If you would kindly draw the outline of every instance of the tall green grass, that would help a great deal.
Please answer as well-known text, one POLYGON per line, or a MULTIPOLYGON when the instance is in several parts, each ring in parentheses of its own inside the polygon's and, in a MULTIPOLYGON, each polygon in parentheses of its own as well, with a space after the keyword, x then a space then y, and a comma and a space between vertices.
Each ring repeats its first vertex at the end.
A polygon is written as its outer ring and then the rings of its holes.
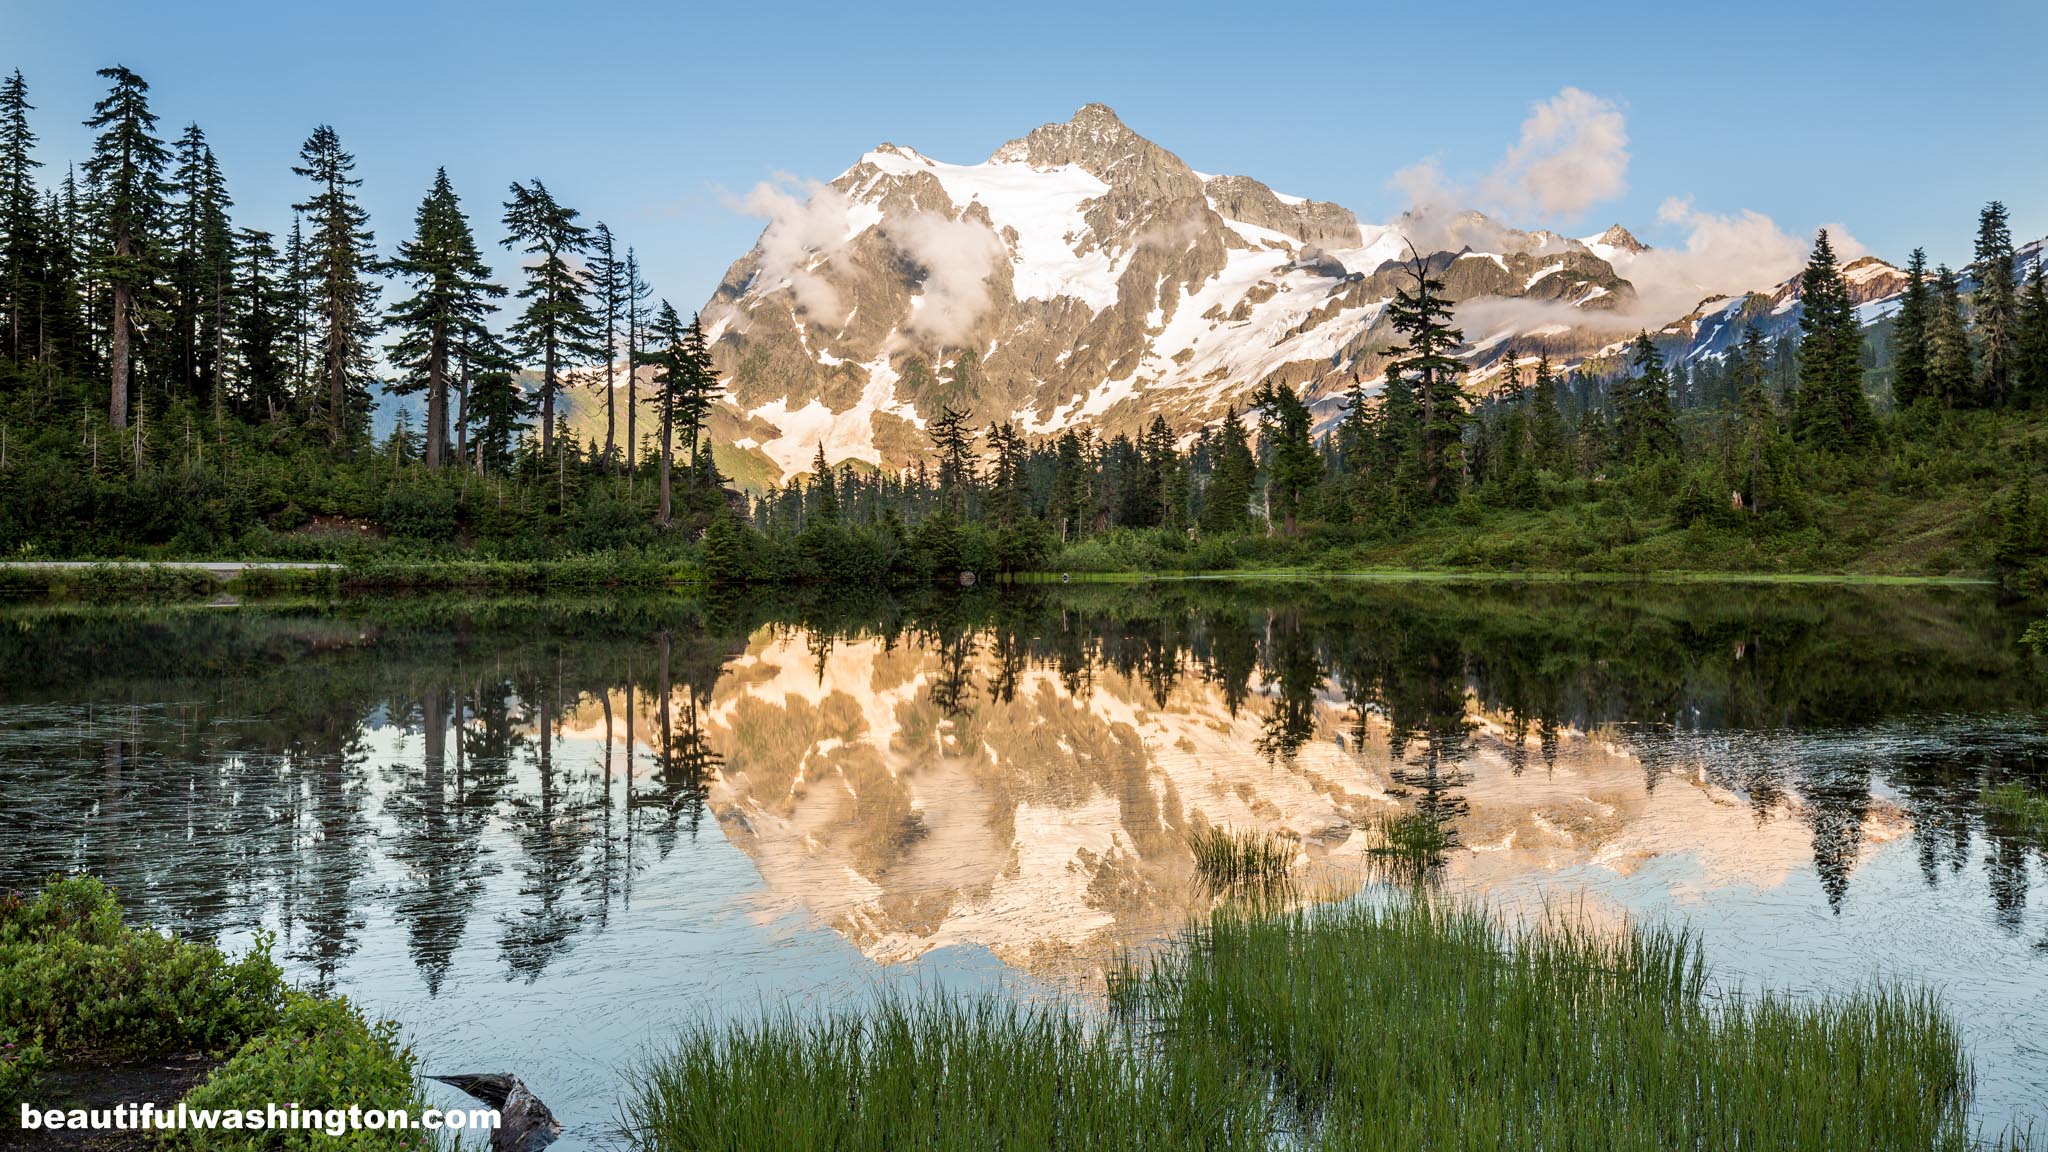
POLYGON ((1260 1096, 1209 1059, 1145 1059, 1107 1033, 1091 1032, 1072 1013, 994 1000, 927 995, 913 1000, 886 999, 873 1011, 803 1019, 787 1013, 722 1029, 701 1027, 686 1034, 671 1054, 652 1063, 629 1088, 622 1103, 625 1139, 635 1149, 830 1149, 838 1152, 1013 1149, 1262 1149, 1268 1126, 1260 1096))
POLYGON ((1928 994, 1889 987, 1823 998, 1720 993, 1710 984, 1697 940, 1684 930, 1595 930, 1564 918, 1512 928, 1479 908, 1407 892, 1309 909, 1226 902, 1171 949, 1119 969, 1108 1015, 1088 1026, 1064 1012, 934 996, 810 1020, 791 1015, 688 1033, 672 1053, 646 1067, 626 1096, 625 1127, 636 1149, 1156 1148, 1457 1149, 1968 1149, 1972 1075, 1956 1025, 1928 994))
POLYGON ((1297 849, 1293 840, 1279 834, 1262 831, 1238 831, 1206 825, 1190 833, 1188 840, 1200 876, 1213 885, 1228 887, 1277 881, 1287 876, 1293 866, 1297 849))
POLYGON ((1546 1149, 1797 1148, 1918 1149, 1966 1147, 1971 1076, 1956 1026, 1927 995, 1889 989, 1815 1001, 1768 995, 1713 1000, 1696 940, 1683 931, 1631 929, 1602 934, 1560 919, 1518 932, 1479 909, 1415 896, 1259 917, 1221 909, 1178 952, 1156 960, 1141 985, 1149 999, 1136 1014, 1170 1048, 1222 1053, 1271 1084, 1283 1117, 1308 1147, 1335 1149, 1493 1148, 1546 1149))

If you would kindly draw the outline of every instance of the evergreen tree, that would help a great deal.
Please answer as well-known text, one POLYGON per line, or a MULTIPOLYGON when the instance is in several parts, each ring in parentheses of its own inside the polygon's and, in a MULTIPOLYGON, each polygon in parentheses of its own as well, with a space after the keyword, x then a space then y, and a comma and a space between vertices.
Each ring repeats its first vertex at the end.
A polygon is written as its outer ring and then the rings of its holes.
POLYGON ((1426 260, 1415 254, 1408 265, 1414 287, 1397 290, 1385 313, 1393 330, 1407 337, 1406 347, 1385 367, 1389 382, 1400 376, 1410 384, 1418 411, 1418 463, 1422 498, 1429 503, 1454 502, 1463 465, 1461 454, 1468 399, 1460 379, 1464 365, 1449 353, 1463 340, 1462 332, 1450 326, 1451 306, 1443 295, 1443 280, 1431 274, 1426 260))
POLYGON ((1260 434, 1266 460, 1268 516, 1279 515, 1285 535, 1293 536, 1306 496, 1323 479, 1323 464, 1310 439, 1311 418, 1308 408, 1293 388, 1267 380, 1254 392, 1252 400, 1261 413, 1260 434))
POLYGON ((1062 433, 1056 444, 1051 497, 1047 513, 1058 524, 1062 543, 1078 538, 1082 532, 1084 512, 1091 504, 1084 447, 1081 437, 1074 430, 1070 429, 1062 433))
POLYGON ((1633 373, 1622 381, 1617 407, 1615 431, 1622 459, 1630 463, 1639 463, 1676 456, 1679 442, 1669 391, 1669 381, 1662 356, 1646 333, 1641 331, 1629 347, 1633 373))
POLYGON ((237 234, 239 267, 231 286, 234 293, 232 319, 237 398, 244 410, 257 419, 276 419, 288 403, 290 349, 287 331, 291 308, 281 260, 270 233, 245 228, 237 234))
POLYGON ((1978 285, 1971 301, 1978 355, 1977 390, 1983 404, 2002 405, 2011 401, 2019 357, 2018 338, 2020 325, 2013 267, 2013 248, 2005 205, 1993 200, 1981 212, 1972 270, 1978 285))
POLYGON ((635 250, 629 246, 622 267, 622 295, 625 311, 624 327, 626 383, 626 426, 625 457, 630 489, 636 466, 638 392, 637 371, 646 362, 641 353, 647 343, 652 312, 647 306, 653 291, 641 276, 635 250))
POLYGON ((309 313, 317 338, 317 394, 324 396, 328 442, 345 453, 349 444, 367 433, 373 375, 372 341, 376 328, 377 286, 370 277, 375 265, 374 242, 367 210, 360 206, 355 191, 362 181, 352 175, 355 158, 341 147, 333 127, 321 124, 303 144, 295 174, 308 178, 316 189, 308 200, 293 206, 311 222, 311 235, 305 242, 309 313))
POLYGON ((1245 428, 1235 408, 1227 410, 1218 432, 1215 461, 1206 493, 1202 514, 1202 527, 1206 532, 1225 533, 1245 530, 1250 524, 1249 504, 1256 480, 1257 466, 1245 428))
POLYGON ((838 524, 841 514, 840 502, 832 469, 825 455, 822 438, 816 448, 812 469, 813 479, 811 491, 812 497, 809 518, 812 523, 838 524))
POLYGON ((509 470, 514 464, 514 447, 519 434, 533 415, 533 403, 519 387, 512 372, 503 368, 486 368, 477 372, 470 385, 467 407, 468 438, 478 475, 488 475, 492 469, 509 470))
POLYGON ((653 384, 661 412, 659 475, 659 522, 665 527, 672 523, 672 469, 674 437, 679 417, 685 414, 694 397, 705 394, 702 377, 710 372, 709 359, 703 344, 701 330, 695 321, 685 327, 669 302, 661 301, 652 328, 658 348, 654 358, 657 370, 653 384))
POLYGON ((977 478, 971 427, 972 414, 942 405, 939 414, 929 422, 926 431, 938 460, 938 486, 942 506, 956 517, 966 516, 968 496, 977 478))
POLYGON ((225 409, 220 367, 226 352, 228 302, 231 296, 236 250, 228 209, 232 206, 220 167, 198 124, 189 124, 177 144, 177 165, 172 181, 176 194, 174 253, 171 263, 171 325, 176 341, 176 377, 193 401, 209 403, 217 420, 225 409))
MULTIPOLYGON (((0 86, 0 338, 10 363, 18 364, 36 342, 36 320, 42 309, 42 284, 47 281, 42 230, 44 216, 34 180, 34 171, 41 164, 32 156, 36 140, 26 114, 32 110, 23 74, 17 68, 0 86)), ((36 345, 33 355, 40 359, 42 350, 36 345)))
POLYGON ((1558 384, 1546 352, 1539 356, 1532 383, 1530 405, 1530 429, 1532 452, 1537 466, 1562 476, 1570 471, 1568 437, 1562 412, 1558 402, 1558 384))
POLYGON ((1929 332, 1934 306, 1931 288, 1927 278, 1924 250, 1915 247, 1910 256, 1906 271, 1907 281, 1893 324, 1894 369, 1893 386, 1894 405, 1900 410, 1930 396, 1929 368, 1929 332))
POLYGON ((694 473, 700 473, 699 434, 721 391, 699 315, 695 315, 683 334, 682 348, 684 373, 674 384, 675 419, 691 448, 691 465, 694 473))
POLYGON ((95 104, 94 116, 84 123, 98 132, 85 172, 93 194, 98 235, 94 255, 97 275, 110 291, 107 342, 109 353, 109 424, 117 434, 129 424, 134 341, 139 317, 153 309, 161 275, 161 231, 165 219, 167 186, 162 174, 170 158, 164 144, 155 134, 156 117, 148 108, 148 83, 124 67, 114 66, 97 72, 113 83, 107 96, 95 104))
MULTIPOLYGON (((1155 416, 1145 435, 1142 445, 1148 473, 1152 477, 1155 524, 1178 532, 1186 527, 1187 507, 1187 486, 1184 466, 1177 449, 1174 436, 1163 417, 1155 416)), ((1020 435, 1015 442, 1020 452, 1024 446, 1020 435)))
POLYGON ((526 264, 526 285, 517 293, 528 305, 511 329, 515 348, 530 363, 538 362, 542 376, 538 393, 542 420, 542 455, 552 454, 555 399, 560 390, 562 371, 597 356, 598 324, 588 305, 586 276, 570 261, 588 250, 589 230, 576 222, 578 213, 559 204, 537 178, 528 186, 512 184, 503 222, 508 230, 505 247, 518 248, 534 258, 526 264))
POLYGON ((442 468, 450 430, 449 395, 452 381, 459 380, 465 351, 490 341, 487 320, 505 289, 491 282, 491 270, 483 259, 445 170, 440 169, 415 214, 415 236, 399 245, 396 256, 383 267, 409 284, 413 295, 393 306, 385 322, 398 335, 389 357, 406 375, 392 387, 398 393, 427 392, 424 433, 424 464, 430 471, 442 468))
POLYGON ((1727 438, 1724 469, 1731 488, 1751 515, 1760 515, 1785 500, 1796 483, 1790 478, 1789 453, 1767 388, 1768 343, 1754 324, 1748 324, 1736 357, 1738 397, 1727 438))
POLYGON ((599 222, 592 229, 587 266, 604 370, 603 389, 606 423, 603 457, 608 467, 613 467, 617 431, 616 392, 616 360, 626 308, 626 264, 617 251, 615 239, 607 224, 599 222))
POLYGON ((1959 281, 1951 269, 1944 265, 1938 268, 1928 335, 1928 378, 1930 393, 1943 405, 1951 408, 1963 406, 1969 402, 1975 379, 1972 352, 1964 322, 1959 281))
POLYGON ((1028 449, 1023 437, 1011 424, 990 424, 986 432, 992 455, 988 486, 989 494, 986 509, 989 520, 998 525, 1013 526, 1026 516, 1028 495, 1025 472, 1028 449))
POLYGON ((2044 285, 2044 265, 2048 265, 2048 253, 2038 260, 2021 301, 2019 342, 2020 360, 2020 383, 2030 402, 2037 403, 2048 394, 2048 285, 2044 285))
POLYGON ((1815 245, 1802 279, 1798 387, 1793 408, 1797 438, 1828 451, 1849 451, 1868 445, 1874 434, 1872 415, 1862 387, 1861 332, 1847 286, 1840 273, 1828 233, 1823 229, 1817 235, 1815 245))

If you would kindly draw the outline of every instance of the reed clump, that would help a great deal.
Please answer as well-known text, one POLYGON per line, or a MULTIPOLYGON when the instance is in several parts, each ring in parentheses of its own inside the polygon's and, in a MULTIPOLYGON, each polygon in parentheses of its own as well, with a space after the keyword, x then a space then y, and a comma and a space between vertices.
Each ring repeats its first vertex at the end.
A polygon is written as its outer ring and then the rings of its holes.
POLYGON ((1068 1012, 931 996, 808 1020, 792 1015, 689 1032, 670 1054, 647 1067, 627 1096, 624 1125, 636 1149, 1128 1148, 1662 1150, 1674 1148, 1969 1149, 1972 1075, 1957 1027, 1929 994, 1887 986, 1822 998, 1720 993, 1710 984, 1697 938, 1682 929, 1596 929, 1562 917, 1525 927, 1416 889, 1394 889, 1382 898, 1292 909, 1225 901, 1174 947, 1118 967, 1109 1012, 1085 1023, 1068 1012))
POLYGON ((630 1147, 649 1150, 718 1149, 737 1150, 828 1149, 838 1151, 1131 1148, 1223 1151, 1264 1149, 1268 1125, 1260 1096, 1214 1060, 1179 1061, 1144 1057, 1109 1033, 1090 1030, 1068 1009, 1029 1007, 988 997, 969 998, 927 993, 911 999, 888 998, 871 1010, 802 1018, 788 1011, 749 1023, 693 1029, 665 1056, 648 1065, 623 1097, 622 1130, 630 1147))
POLYGON ((1232 830, 1220 827, 1206 826, 1192 832, 1187 838, 1200 875, 1211 884, 1222 888, 1269 883, 1286 878, 1294 865, 1297 849, 1292 839, 1273 832, 1232 830))

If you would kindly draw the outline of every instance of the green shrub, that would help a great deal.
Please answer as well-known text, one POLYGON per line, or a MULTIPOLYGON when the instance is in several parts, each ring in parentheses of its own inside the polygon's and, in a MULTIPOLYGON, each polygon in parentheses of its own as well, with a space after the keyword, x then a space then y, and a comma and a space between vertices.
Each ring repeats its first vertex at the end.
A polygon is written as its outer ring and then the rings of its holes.
POLYGON ((32 1101, 31 1094, 49 1062, 42 1045, 34 1040, 15 1036, 5 1026, 0 1026, 0 1130, 5 1130, 18 1123, 19 1104, 32 1101))
POLYGON ((39 1040, 52 1056, 134 1057, 196 1051, 225 1052, 274 1022, 284 988, 265 937, 243 958, 230 962, 218 949, 124 924, 112 890, 95 878, 75 877, 52 880, 32 900, 16 892, 0 898, 0 1025, 21 1038, 39 1040))
MULTIPOLYGON (((424 1108, 411 1047, 398 1044, 396 1023, 369 1024, 345 998, 328 999, 292 991, 275 1026, 247 1043, 184 1098, 188 1109, 247 1109, 295 1102, 305 1109, 406 1110, 415 1116, 424 1108)), ((422 1133, 409 1130, 358 1130, 336 1138, 321 1130, 231 1132, 188 1129, 173 1133, 168 1147, 224 1152, 259 1149, 333 1149, 418 1152, 425 1144, 422 1133)))

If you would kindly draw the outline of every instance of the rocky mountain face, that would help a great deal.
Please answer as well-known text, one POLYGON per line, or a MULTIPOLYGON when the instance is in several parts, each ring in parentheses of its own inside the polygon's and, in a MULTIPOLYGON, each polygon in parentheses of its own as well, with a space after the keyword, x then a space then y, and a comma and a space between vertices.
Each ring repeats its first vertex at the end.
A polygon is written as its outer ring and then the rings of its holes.
MULTIPOLYGON (((1394 339, 1384 317, 1411 253, 1400 227, 1364 223, 1343 207, 1283 194, 1248 176, 1202 174, 1126 126, 1107 106, 1087 105, 1067 122, 1042 126, 974 165, 948 164, 884 143, 801 203, 791 198, 771 219, 756 247, 733 265, 702 312, 729 395, 711 430, 719 443, 737 446, 729 469, 750 482, 775 482, 807 470, 821 441, 828 457, 898 468, 925 454, 924 423, 944 406, 972 412, 976 424, 1009 420, 1034 437, 1084 425, 1104 434, 1135 432, 1159 416, 1183 434, 1218 418, 1267 378, 1302 387, 1326 414, 1356 380, 1376 380, 1394 339)), ((1454 223, 1457 249, 1422 253, 1459 306, 1476 385, 1483 389, 1504 355, 1580 363, 1646 326, 1693 355, 1724 349, 1747 319, 1797 323, 1796 283, 1751 296, 1711 300, 1681 319, 1637 317, 1628 266, 1648 249, 1620 225, 1588 239, 1513 230, 1471 213, 1454 223)), ((1850 266, 1852 286, 1874 316, 1897 291, 1900 275, 1869 258, 1850 266)))

